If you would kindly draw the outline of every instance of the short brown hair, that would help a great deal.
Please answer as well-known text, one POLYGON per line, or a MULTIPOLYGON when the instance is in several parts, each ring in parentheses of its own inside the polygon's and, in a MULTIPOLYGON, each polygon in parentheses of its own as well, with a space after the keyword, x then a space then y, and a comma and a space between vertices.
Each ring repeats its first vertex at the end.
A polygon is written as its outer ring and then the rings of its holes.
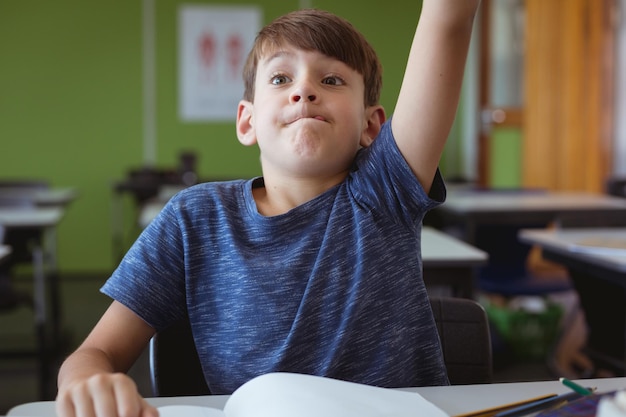
POLYGON ((346 20, 331 13, 316 9, 303 9, 289 13, 278 18, 261 30, 257 36, 253 47, 248 56, 243 72, 245 90, 244 99, 250 101, 254 99, 256 72, 258 62, 268 50, 282 45, 289 44, 307 51, 316 51, 345 63, 363 76, 365 89, 364 105, 369 106, 378 104, 382 85, 382 67, 374 50, 362 34, 358 31, 346 20))

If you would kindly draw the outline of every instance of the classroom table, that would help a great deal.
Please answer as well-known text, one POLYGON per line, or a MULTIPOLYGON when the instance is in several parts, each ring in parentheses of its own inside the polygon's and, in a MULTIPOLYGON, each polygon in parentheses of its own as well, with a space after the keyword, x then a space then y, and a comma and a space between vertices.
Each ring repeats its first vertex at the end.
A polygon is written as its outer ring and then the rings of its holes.
POLYGON ((8 245, 4 245, 0 244, 0 263, 11 254, 11 247, 8 245))
POLYGON ((422 251, 423 277, 427 287, 434 288, 442 286, 449 288, 453 297, 474 298, 474 274, 476 268, 485 264, 488 260, 488 254, 481 250, 450 235, 431 227, 425 226, 422 231, 422 251))
POLYGON ((173 196, 174 192, 168 191, 162 197, 158 198, 154 198, 150 200, 143 204, 139 211, 138 218, 137 217, 138 226, 143 229, 158 215, 165 205, 171 196, 173 196))
POLYGON ((598 367, 605 367, 620 375, 626 375, 626 228, 560 228, 545 230, 524 229, 519 232, 520 240, 529 244, 541 246, 544 258, 559 263, 566 267, 577 291, 587 322, 589 330, 586 352, 598 367))
MULTIPOLYGON (((432 387, 402 388, 403 391, 416 392, 451 416, 532 398, 551 393, 560 394, 571 391, 557 381, 538 381, 536 382, 523 382, 432 387)), ((197 405, 222 409, 229 397, 225 395, 214 395, 210 396, 192 396, 148 398, 147 401, 154 406, 177 405, 197 405)), ((7 414, 8 417, 55 417, 55 404, 52 400, 22 404, 12 408, 7 414)), ((597 388, 596 393, 603 393, 626 389, 626 378, 604 378, 598 379, 575 380, 580 385, 597 388)))
POLYGON ((46 189, 21 187, 0 187, 0 203, 4 200, 8 201, 15 200, 24 201, 40 207, 45 207, 49 206, 56 207, 66 207, 77 198, 78 194, 77 190, 73 187, 44 188, 46 189))
POLYGON ((453 189, 448 193, 446 202, 436 209, 447 223, 457 221, 464 223, 466 227, 466 238, 470 241, 474 240, 475 226, 481 223, 500 223, 504 224, 519 223, 547 223, 557 220, 560 216, 565 214, 570 215, 593 216, 598 218, 616 216, 626 214, 626 199, 597 193, 548 191, 539 189, 503 190, 487 190, 453 189))
POLYGON ((442 229, 454 233, 467 242, 489 253, 489 260, 486 266, 479 269, 478 285, 484 290, 509 295, 536 290, 540 293, 563 289, 558 281, 540 288, 537 282, 528 281, 527 257, 531 246, 518 240, 517 234, 521 228, 543 228, 565 216, 571 219, 579 218, 588 220, 594 218, 599 223, 626 216, 626 199, 602 194, 579 192, 558 192, 531 189, 527 190, 476 190, 464 188, 457 189, 453 188, 449 193, 445 203, 433 210, 442 229))
POLYGON ((177 192, 188 186, 180 184, 150 183, 145 184, 135 181, 125 182, 113 184, 111 238, 116 262, 119 262, 125 254, 126 248, 124 241, 124 226, 125 220, 123 195, 130 192, 134 197, 134 203, 137 217, 133 219, 137 228, 142 230, 147 224, 161 209, 166 202, 177 192))
POLYGON ((33 281, 34 319, 38 341, 38 349, 37 353, 40 360, 40 395, 45 398, 45 392, 49 384, 49 350, 59 344, 61 308, 56 260, 56 228, 64 216, 64 209, 60 207, 0 207, 0 225, 4 226, 6 232, 13 230, 28 233, 34 238, 34 244, 31 249, 33 272, 33 281), (50 347, 48 341, 48 326, 52 326, 52 342, 50 347), (48 299, 50 303, 51 316, 48 313, 48 299))

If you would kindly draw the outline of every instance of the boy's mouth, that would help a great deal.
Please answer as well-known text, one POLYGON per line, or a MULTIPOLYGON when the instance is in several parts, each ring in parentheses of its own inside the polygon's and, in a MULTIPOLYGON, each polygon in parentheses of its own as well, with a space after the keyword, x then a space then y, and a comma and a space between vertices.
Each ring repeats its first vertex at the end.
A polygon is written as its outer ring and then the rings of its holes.
POLYGON ((300 120, 311 119, 312 119, 325 122, 326 120, 327 122, 326 118, 320 115, 314 115, 302 114, 294 117, 288 122, 288 124, 296 122, 300 120))

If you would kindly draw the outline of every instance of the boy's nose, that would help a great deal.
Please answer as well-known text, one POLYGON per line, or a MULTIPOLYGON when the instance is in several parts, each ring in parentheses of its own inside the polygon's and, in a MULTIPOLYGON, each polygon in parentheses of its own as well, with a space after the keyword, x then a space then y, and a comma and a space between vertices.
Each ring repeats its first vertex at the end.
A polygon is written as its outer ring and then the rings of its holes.
POLYGON ((316 92, 314 87, 310 81, 303 81, 295 85, 291 93, 291 102, 297 103, 303 100, 307 100, 310 102, 314 102, 317 98, 316 92))
POLYGON ((301 94, 295 93, 293 94, 292 95, 292 101, 297 102, 299 102, 303 99, 307 100, 311 102, 315 101, 316 99, 316 95, 314 94, 301 94))

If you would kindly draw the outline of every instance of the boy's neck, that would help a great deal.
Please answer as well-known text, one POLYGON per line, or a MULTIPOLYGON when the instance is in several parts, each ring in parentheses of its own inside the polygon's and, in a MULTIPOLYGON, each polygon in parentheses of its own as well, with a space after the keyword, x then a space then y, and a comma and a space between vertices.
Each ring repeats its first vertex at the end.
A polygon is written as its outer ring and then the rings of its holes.
POLYGON ((343 181, 347 174, 322 180, 314 179, 293 179, 274 181, 264 177, 260 186, 253 187, 252 194, 256 204, 258 212, 265 216, 274 216, 282 214, 317 197, 343 181))

